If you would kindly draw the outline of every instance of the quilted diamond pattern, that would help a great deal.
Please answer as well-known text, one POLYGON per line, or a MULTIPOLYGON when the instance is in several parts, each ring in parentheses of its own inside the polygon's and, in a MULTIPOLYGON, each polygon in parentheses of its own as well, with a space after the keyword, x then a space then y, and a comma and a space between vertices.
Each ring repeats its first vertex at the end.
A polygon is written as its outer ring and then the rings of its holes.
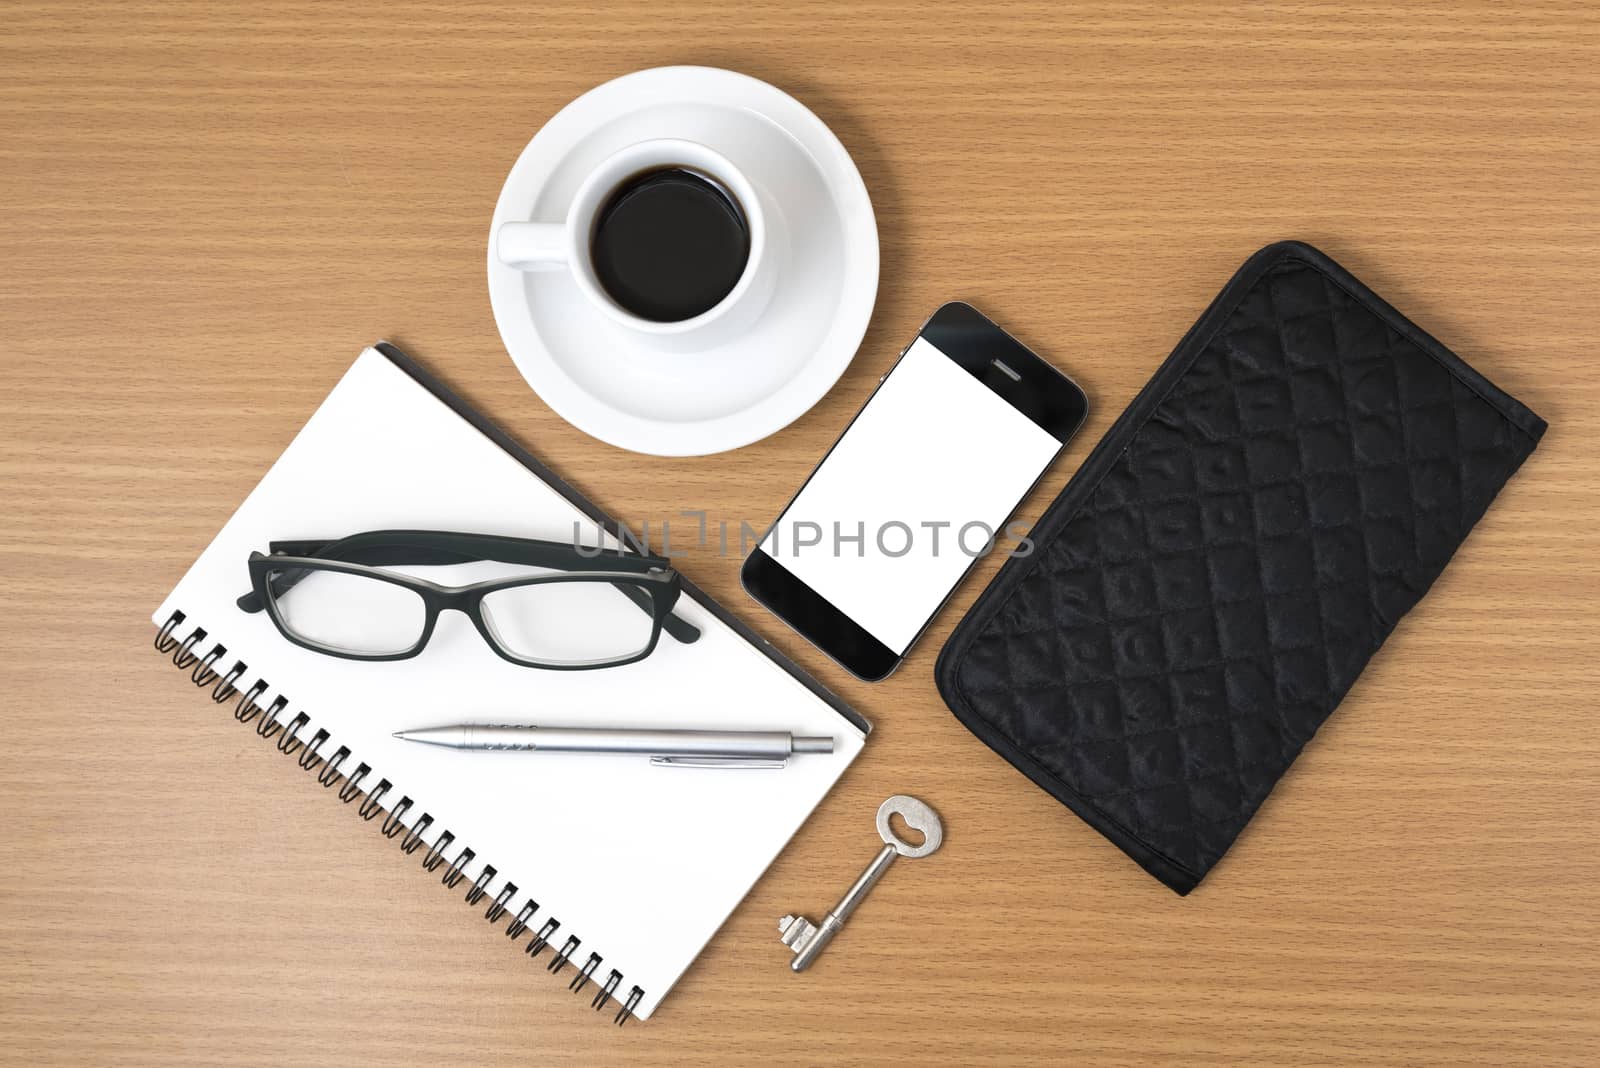
POLYGON ((1182 893, 1221 857, 1402 616, 1424 594, 1504 482, 1532 450, 1545 426, 1305 245, 1278 254, 1245 291, 1219 297, 1210 331, 1197 331, 1168 362, 1188 362, 1123 419, 1036 529, 1034 556, 1010 562, 951 643, 960 651, 940 667, 941 687, 963 718, 1009 757, 1182 893))

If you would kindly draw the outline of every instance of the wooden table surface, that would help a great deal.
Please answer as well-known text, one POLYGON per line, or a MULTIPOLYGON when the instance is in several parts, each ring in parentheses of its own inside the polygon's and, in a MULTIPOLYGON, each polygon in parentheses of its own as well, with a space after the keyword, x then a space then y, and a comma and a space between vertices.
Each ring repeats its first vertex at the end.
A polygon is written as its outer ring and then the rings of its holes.
POLYGON ((1595 698, 1600 686, 1600 363, 1600 18, 1581 4, 1089 6, 830 2, 819 4, 76 4, 0 1, 0 802, 8 839, 0 901, 0 1059, 18 1063, 794 1062, 1595 1063, 1600 1057, 1600 745, 1595 698), (851 680, 741 595, 735 559, 689 547, 684 569, 876 722, 869 747, 650 1022, 610 1027, 274 749, 197 694, 151 648, 149 614, 365 344, 397 340, 604 505, 637 522, 700 506, 733 523, 773 518, 928 312, 947 298, 969 298, 1087 386, 1092 420, 1022 513, 1035 517, 1234 269, 1257 246, 1292 235, 1318 244, 1552 425, 1542 444, 1210 879, 1187 900, 1172 895, 974 739, 944 710, 930 678, 934 656, 995 565, 970 581, 898 675, 878 686, 851 680), (792 91, 835 129, 862 169, 878 214, 884 271, 872 326, 852 367, 822 403, 784 432, 729 455, 677 460, 627 455, 568 428, 527 389, 502 349, 484 292, 484 239, 498 189, 522 145, 562 104, 608 77, 673 62, 730 66, 792 91), (824 909, 872 851, 874 806, 899 790, 928 798, 946 818, 946 848, 887 879, 812 974, 790 975, 773 920, 788 908, 824 909))

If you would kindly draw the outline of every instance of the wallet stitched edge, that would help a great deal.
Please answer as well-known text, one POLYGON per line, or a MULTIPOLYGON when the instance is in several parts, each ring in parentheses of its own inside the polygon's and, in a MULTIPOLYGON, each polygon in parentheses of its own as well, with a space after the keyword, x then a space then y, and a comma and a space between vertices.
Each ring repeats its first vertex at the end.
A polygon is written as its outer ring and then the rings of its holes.
MULTIPOLYGON (((1300 241, 1281 241, 1262 248, 1242 265, 1098 443, 1058 497, 1048 507, 1029 535, 1040 546, 1077 513, 1152 415, 1207 346, 1218 328, 1227 322, 1247 292, 1267 273, 1286 260, 1302 260, 1414 343, 1536 444, 1546 429, 1545 421, 1491 382, 1409 320, 1320 250, 1300 241)), ((959 678, 961 662, 973 639, 1029 573, 1042 553, 1008 560, 948 639, 935 664, 935 684, 950 710, 972 733, 1137 862, 1145 870, 1180 895, 1187 895, 1206 875, 1166 855, 1106 813, 1034 759, 971 707, 959 678)))

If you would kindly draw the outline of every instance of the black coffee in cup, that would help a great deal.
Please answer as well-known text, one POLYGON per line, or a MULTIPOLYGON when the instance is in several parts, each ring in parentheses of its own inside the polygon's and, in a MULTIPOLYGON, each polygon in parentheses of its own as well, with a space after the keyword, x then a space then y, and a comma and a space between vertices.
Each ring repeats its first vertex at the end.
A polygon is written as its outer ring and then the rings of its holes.
POLYGON ((643 172, 620 183, 594 219, 590 247, 591 261, 598 283, 618 306, 637 317, 657 322, 676 322, 693 318, 715 307, 732 291, 743 274, 750 254, 750 236, 745 216, 734 196, 712 177, 685 167, 664 167, 643 172))

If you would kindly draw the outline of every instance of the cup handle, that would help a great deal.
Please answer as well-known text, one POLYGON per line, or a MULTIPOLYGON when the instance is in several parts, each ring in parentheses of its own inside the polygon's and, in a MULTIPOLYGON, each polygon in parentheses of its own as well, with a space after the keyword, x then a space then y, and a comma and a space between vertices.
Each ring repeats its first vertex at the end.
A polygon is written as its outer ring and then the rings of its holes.
POLYGON ((501 262, 517 270, 530 271, 558 269, 566 263, 566 225, 559 223, 508 222, 501 225, 496 234, 496 254, 501 262))

